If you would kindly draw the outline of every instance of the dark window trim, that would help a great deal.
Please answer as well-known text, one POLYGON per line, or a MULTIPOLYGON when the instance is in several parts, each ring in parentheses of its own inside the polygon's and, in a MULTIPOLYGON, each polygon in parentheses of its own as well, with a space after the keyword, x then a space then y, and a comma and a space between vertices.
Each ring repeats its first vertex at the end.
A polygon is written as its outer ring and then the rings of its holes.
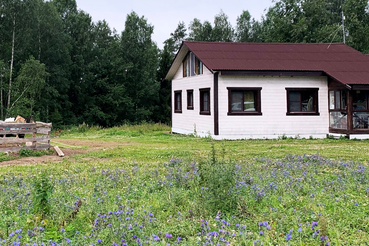
POLYGON ((261 92, 262 88, 260 87, 227 87, 228 93, 228 111, 227 115, 232 116, 232 115, 236 116, 245 115, 262 115, 261 108, 261 92), (231 109, 231 95, 232 91, 254 91, 256 92, 255 109, 257 110, 253 111, 244 111, 232 112, 231 109))
POLYGON ((194 110, 194 96, 193 89, 189 89, 191 90, 187 90, 187 109, 190 110, 194 110), (192 98, 191 98, 192 100, 190 100, 189 95, 189 93, 192 93, 192 98), (191 105, 188 103, 191 101, 191 105))
POLYGON ((199 114, 202 115, 211 115, 210 104, 211 106, 210 90, 210 88, 202 88, 200 89, 199 90, 200 107, 200 111, 199 114), (207 101, 208 107, 209 110, 207 111, 201 110, 204 108, 202 94, 203 96, 203 92, 208 92, 209 98, 208 103, 207 101))
POLYGON ((174 92, 174 113, 182 113, 182 90, 177 90, 175 91, 174 92), (179 94, 180 96, 180 103, 179 107, 180 106, 178 110, 177 107, 177 96, 175 95, 179 94))
POLYGON ((319 107, 318 100, 319 102, 318 95, 319 88, 284 88, 286 89, 287 105, 287 111, 286 115, 291 116, 318 116, 320 115, 319 111, 319 107), (313 91, 315 92, 314 99, 315 112, 311 112, 301 111, 291 112, 289 111, 290 107, 289 101, 289 92, 291 91, 313 91))

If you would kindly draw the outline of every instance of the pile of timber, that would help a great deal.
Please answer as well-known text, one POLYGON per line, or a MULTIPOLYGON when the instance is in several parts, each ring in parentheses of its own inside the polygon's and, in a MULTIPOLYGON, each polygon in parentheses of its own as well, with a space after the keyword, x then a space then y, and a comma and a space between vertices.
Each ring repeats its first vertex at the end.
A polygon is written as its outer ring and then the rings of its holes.
POLYGON ((36 122, 34 123, 0 123, 0 152, 17 152, 23 148, 27 149, 40 150, 50 149, 50 134, 52 126, 52 123, 36 122))

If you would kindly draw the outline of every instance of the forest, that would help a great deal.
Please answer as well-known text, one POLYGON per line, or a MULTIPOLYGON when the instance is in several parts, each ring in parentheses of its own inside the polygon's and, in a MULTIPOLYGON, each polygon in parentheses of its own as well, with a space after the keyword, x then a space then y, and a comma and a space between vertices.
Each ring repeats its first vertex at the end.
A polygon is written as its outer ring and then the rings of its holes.
POLYGON ((170 123, 170 82, 164 79, 173 59, 183 40, 230 42, 284 42, 303 43, 326 42, 342 42, 364 53, 369 53, 369 0, 276 0, 260 20, 255 20, 247 10, 243 10, 237 18, 236 26, 232 26, 227 15, 222 11, 214 17, 213 22, 196 18, 188 24, 179 20, 177 28, 170 33, 161 50, 152 39, 154 28, 145 17, 132 12, 126 18, 124 31, 118 33, 103 20, 95 23, 89 14, 77 8, 76 0, 0 0, 0 119, 18 115, 28 116, 33 114, 35 119, 52 123, 58 127, 83 124, 107 127, 129 123, 153 122, 170 123))

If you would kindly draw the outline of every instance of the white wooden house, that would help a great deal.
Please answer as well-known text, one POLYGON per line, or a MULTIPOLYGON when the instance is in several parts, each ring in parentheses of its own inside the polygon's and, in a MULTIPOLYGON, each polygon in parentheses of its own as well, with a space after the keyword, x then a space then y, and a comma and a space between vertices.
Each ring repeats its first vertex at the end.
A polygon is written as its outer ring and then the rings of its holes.
POLYGON ((172 131, 176 133, 209 136, 218 139, 278 138, 279 136, 325 138, 327 134, 348 136, 352 138, 369 138, 369 60, 367 56, 344 44, 248 43, 192 42, 185 41, 178 52, 166 77, 172 81, 172 131))

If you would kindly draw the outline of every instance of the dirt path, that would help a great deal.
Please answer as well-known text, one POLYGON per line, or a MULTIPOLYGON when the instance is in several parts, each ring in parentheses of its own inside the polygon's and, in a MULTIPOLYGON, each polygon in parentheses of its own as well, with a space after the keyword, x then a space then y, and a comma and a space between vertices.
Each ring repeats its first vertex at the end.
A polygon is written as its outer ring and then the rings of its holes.
POLYGON ((86 153, 92 151, 115 148, 116 147, 129 145, 129 143, 123 142, 118 142, 95 140, 68 139, 61 139, 57 138, 51 140, 51 146, 58 146, 62 150, 66 157, 59 157, 56 153, 53 155, 47 155, 39 157, 26 157, 14 160, 8 161, 0 162, 0 166, 19 165, 31 165, 43 163, 54 162, 62 162, 64 159, 73 157, 75 155, 86 153))

